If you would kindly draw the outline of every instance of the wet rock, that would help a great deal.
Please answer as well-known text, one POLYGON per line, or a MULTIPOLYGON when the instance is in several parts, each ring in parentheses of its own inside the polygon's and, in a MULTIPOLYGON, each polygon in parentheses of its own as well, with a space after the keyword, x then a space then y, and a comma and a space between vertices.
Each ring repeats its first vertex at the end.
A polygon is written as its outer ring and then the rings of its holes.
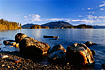
POLYGON ((15 59, 15 63, 17 63, 21 62, 21 59, 15 59))
POLYGON ((50 54, 48 58, 48 61, 52 63, 60 64, 64 64, 65 62, 65 58, 66 54, 62 51, 64 50, 59 50, 61 51, 56 51, 50 54))
POLYGON ((69 46, 67 47, 66 58, 67 62, 73 65, 78 65, 76 66, 80 65, 84 65, 82 66, 86 65, 90 65, 94 63, 94 59, 91 51, 85 44, 74 43, 76 44, 71 45, 73 46, 69 46))
POLYGON ((105 68, 105 63, 104 64, 103 62, 102 67, 105 68))
POLYGON ((6 45, 9 45, 10 43, 10 42, 5 40, 2 42, 6 45))
POLYGON ((22 53, 38 54, 44 55, 42 54, 47 53, 50 47, 47 43, 44 43, 36 40, 30 37, 26 37, 22 40, 21 41, 19 45, 20 51, 22 53))
POLYGON ((66 49, 60 44, 61 45, 56 45, 50 50, 51 54, 52 52, 62 50, 66 53, 66 49))
POLYGON ((7 55, 1 55, 0 58, 4 59, 10 57, 7 55))
POLYGON ((29 37, 27 35, 22 33, 19 33, 15 35, 15 41, 18 43, 20 43, 22 39, 26 38, 24 37, 29 37))
POLYGON ((13 40, 5 40, 2 42, 6 45, 13 45, 11 44, 16 41, 13 40))
POLYGON ((8 46, 11 47, 15 47, 13 46, 8 46))
POLYGON ((85 45, 88 46, 96 45, 98 44, 88 41, 83 44, 87 44, 85 45))
POLYGON ((95 50, 91 50, 92 54, 95 55, 95 50))
POLYGON ((15 47, 19 48, 19 43, 16 43, 15 47))
POLYGON ((16 44, 16 42, 10 42, 10 46, 11 45, 15 46, 16 44))

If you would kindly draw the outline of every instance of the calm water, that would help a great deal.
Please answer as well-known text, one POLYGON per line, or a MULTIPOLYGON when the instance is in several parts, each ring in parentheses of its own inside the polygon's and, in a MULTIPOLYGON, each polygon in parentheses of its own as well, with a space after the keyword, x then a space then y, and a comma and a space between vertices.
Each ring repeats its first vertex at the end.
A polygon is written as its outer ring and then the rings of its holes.
MULTIPOLYGON (((15 39, 15 35, 18 33, 23 33, 29 36, 30 37, 32 37, 36 39, 37 40, 47 43, 52 47, 55 45, 60 44, 64 46, 66 48, 68 47, 66 46, 72 45, 74 43, 86 43, 84 42, 89 41, 97 43, 98 45, 93 46, 89 47, 91 50, 95 50, 96 51, 96 55, 94 57, 95 61, 95 65, 94 69, 99 69, 103 68, 101 66, 102 63, 105 63, 105 29, 23 29, 19 30, 14 30, 4 31, 0 32, 0 44, 3 44, 2 42, 4 41, 2 40, 7 40, 11 39, 13 40, 15 39), (43 38, 43 35, 50 35, 59 36, 59 39, 57 40, 43 38)), ((18 49, 14 47, 11 48, 11 47, 3 45, 0 45, 1 50, 6 51, 18 51, 18 49)))

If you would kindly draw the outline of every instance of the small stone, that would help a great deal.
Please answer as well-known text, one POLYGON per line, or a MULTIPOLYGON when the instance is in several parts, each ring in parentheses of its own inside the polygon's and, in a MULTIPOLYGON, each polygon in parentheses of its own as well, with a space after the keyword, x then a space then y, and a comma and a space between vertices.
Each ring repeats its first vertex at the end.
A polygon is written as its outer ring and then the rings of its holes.
POLYGON ((17 63, 21 62, 21 59, 15 59, 15 63, 17 63))
POLYGON ((67 66, 69 66, 69 63, 67 63, 67 66))
POLYGON ((10 57, 7 55, 2 55, 0 56, 2 59, 10 57))
POLYGON ((10 68, 10 66, 7 67, 10 68))
POLYGON ((14 46, 10 46, 8 47, 12 47, 14 46))
POLYGON ((6 66, 4 65, 6 64, 2 64, 2 67, 6 66))

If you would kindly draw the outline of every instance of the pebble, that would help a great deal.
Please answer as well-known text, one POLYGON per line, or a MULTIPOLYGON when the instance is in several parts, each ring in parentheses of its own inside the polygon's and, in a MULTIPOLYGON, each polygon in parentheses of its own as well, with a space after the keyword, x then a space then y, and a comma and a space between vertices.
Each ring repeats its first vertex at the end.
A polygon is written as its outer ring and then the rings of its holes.
POLYGON ((0 56, 2 59, 10 57, 7 55, 2 55, 0 56))
MULTIPOLYGON (((54 64, 43 65, 36 62, 34 62, 30 59, 23 58, 19 56, 15 55, 12 53, 13 54, 5 53, 0 53, 0 55, 8 55, 9 57, 5 59, 0 59, 0 70, 5 70, 3 69, 8 70, 70 70, 71 69, 72 70, 72 68, 69 64, 62 66, 64 65, 52 65, 54 64)), ((77 68, 77 70, 78 70, 78 69, 77 68)))

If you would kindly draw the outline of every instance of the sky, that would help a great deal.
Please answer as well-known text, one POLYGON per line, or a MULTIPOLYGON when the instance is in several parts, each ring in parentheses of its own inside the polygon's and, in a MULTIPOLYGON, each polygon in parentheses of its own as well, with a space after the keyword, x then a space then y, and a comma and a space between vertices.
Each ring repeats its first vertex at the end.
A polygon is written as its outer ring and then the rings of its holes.
POLYGON ((73 25, 83 24, 92 25, 104 25, 105 27, 105 0, 0 0, 0 19, 4 19, 9 21, 13 21, 21 23, 22 25, 25 24, 30 23, 39 24, 39 25, 54 21, 64 21, 68 22, 73 25))

